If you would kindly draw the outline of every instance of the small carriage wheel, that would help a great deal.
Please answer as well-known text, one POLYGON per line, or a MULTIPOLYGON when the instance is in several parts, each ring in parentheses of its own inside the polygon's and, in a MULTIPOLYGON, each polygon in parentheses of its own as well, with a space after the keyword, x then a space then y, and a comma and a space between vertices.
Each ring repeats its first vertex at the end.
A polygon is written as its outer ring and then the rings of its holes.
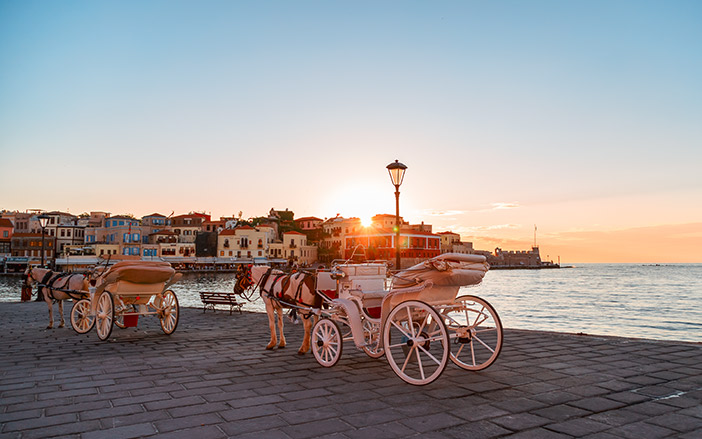
POLYGON ((107 340, 109 337, 113 328, 114 316, 114 300, 112 296, 108 291, 104 291, 98 298, 96 310, 96 331, 99 339, 103 341, 107 340))
POLYGON ((449 333, 450 340, 451 360, 462 369, 475 371, 484 369, 490 366, 500 354, 503 342, 503 330, 499 316, 493 307, 485 300, 475 296, 466 295, 456 298, 453 304, 444 307, 441 311, 444 321, 449 333))
POLYGON ((73 328, 77 333, 82 334, 89 332, 95 324, 95 317, 90 315, 90 300, 82 299, 73 304, 70 315, 71 323, 73 328))
POLYGON ((173 333, 177 327, 179 319, 179 309, 178 300, 175 294, 172 290, 168 290, 163 293, 163 297, 160 303, 162 308, 159 313, 160 324, 162 329, 165 334, 169 335, 173 333))
POLYGON ((421 301, 407 301, 399 304, 391 311, 384 323, 383 332, 383 342, 386 357, 393 371, 405 382, 415 385, 427 385, 439 377, 447 365, 449 356, 449 340, 447 331, 442 318, 432 307, 421 301))
POLYGON ((311 347, 315 358, 319 364, 325 367, 332 367, 338 362, 341 356, 343 348, 343 339, 338 325, 333 321, 327 318, 322 318, 313 326, 311 341, 311 347))
POLYGON ((363 319, 363 329, 365 345, 362 350, 370 357, 374 359, 381 358, 385 353, 380 343, 381 336, 379 327, 375 325, 369 319, 363 319))

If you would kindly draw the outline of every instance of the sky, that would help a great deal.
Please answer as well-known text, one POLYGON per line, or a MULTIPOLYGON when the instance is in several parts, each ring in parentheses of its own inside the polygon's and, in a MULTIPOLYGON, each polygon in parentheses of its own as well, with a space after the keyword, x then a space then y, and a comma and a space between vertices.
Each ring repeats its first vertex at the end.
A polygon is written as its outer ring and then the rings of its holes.
POLYGON ((242 213, 245 218, 264 215, 272 208, 294 210, 296 217, 370 216, 377 213, 394 213, 394 190, 385 167, 396 159, 408 166, 400 197, 401 216, 412 223, 432 223, 435 232, 452 230, 479 249, 529 249, 536 239, 544 259, 565 262, 702 262, 702 2, 696 1, 264 1, 0 1, 0 210, 39 209, 136 215, 207 212, 217 218, 242 213))

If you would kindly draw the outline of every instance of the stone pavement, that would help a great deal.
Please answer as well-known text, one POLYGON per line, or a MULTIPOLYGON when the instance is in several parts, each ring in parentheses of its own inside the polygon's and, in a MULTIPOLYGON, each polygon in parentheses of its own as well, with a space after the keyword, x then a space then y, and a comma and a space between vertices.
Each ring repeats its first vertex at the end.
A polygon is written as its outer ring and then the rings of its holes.
POLYGON ((702 345, 698 344, 573 335, 506 329, 504 350, 495 364, 483 372, 466 372, 450 364, 442 376, 428 387, 409 386, 396 377, 384 359, 372 360, 347 343, 341 361, 329 370, 319 366, 311 355, 296 356, 301 339, 301 325, 287 324, 288 348, 270 351, 263 350, 268 340, 266 317, 261 314, 203 313, 201 309, 184 309, 176 333, 165 337, 154 317, 141 318, 138 329, 115 329, 109 342, 100 342, 94 331, 80 336, 69 327, 46 331, 48 316, 45 303, 0 303, 0 438, 74 437, 119 439, 137 437, 186 438, 254 437, 259 438, 391 438, 395 437, 450 438, 482 438, 508 436, 519 438, 628 438, 702 438, 702 345))

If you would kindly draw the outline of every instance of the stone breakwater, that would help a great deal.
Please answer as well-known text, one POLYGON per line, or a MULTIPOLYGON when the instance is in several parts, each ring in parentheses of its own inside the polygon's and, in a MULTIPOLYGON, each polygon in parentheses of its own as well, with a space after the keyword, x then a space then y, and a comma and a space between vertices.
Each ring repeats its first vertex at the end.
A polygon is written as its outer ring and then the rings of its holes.
POLYGON ((423 387, 408 386, 396 377, 384 359, 372 360, 348 343, 339 364, 328 369, 319 366, 311 355, 295 355, 301 339, 301 326, 287 324, 288 348, 270 351, 263 350, 269 336, 265 314, 203 313, 201 309, 183 308, 179 327, 172 336, 163 335, 155 318, 141 318, 138 328, 115 329, 109 342, 100 342, 94 332, 79 336, 70 327, 48 330, 46 304, 32 303, 0 303, 0 438, 74 437, 79 438, 184 437, 212 438, 231 437, 302 438, 326 436, 338 438, 421 437, 476 438, 506 436, 550 438, 587 437, 655 438, 660 437, 698 438, 702 427, 702 344, 586 336, 507 329, 502 354, 493 366, 482 372, 466 372, 450 364, 436 383, 423 387))

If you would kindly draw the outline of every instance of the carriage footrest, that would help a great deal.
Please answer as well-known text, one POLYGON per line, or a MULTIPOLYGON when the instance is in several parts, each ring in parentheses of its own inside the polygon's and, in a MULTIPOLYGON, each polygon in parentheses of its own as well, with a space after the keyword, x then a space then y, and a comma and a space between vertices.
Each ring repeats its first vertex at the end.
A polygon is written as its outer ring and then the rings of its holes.
POLYGON ((124 315, 123 313, 123 318, 124 326, 127 327, 136 327, 138 323, 138 320, 139 314, 131 313, 125 313, 124 315))

